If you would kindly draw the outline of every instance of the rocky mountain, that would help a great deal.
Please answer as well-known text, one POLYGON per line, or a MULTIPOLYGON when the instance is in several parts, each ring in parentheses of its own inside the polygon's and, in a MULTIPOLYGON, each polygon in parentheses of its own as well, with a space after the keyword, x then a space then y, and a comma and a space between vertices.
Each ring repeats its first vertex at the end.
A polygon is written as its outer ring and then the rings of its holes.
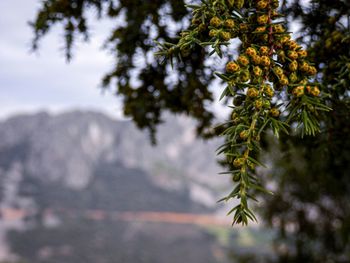
POLYGON ((50 263, 59 262, 89 263, 140 262, 226 262, 224 248, 217 238, 199 222, 212 220, 203 214, 213 214, 217 208, 218 193, 222 194, 222 190, 230 186, 226 178, 217 175, 220 169, 215 160, 215 150, 219 144, 218 141, 205 142, 195 138, 193 122, 182 116, 166 116, 166 121, 160 128, 157 136, 158 142, 157 146, 152 146, 147 134, 135 128, 131 121, 116 121, 100 113, 75 111, 57 115, 51 115, 44 112, 36 114, 16 116, 0 123, 0 210, 2 218, 0 222, 0 255, 14 255, 15 259, 19 256, 31 263, 44 262, 50 263))
MULTIPOLYGON (((184 117, 167 116, 165 124, 160 127, 157 138, 159 143, 155 148, 151 145, 147 134, 135 128, 131 121, 115 121, 102 114, 91 112, 80 112, 76 111, 54 116, 44 113, 34 115, 14 117, 0 124, 0 166, 2 174, 12 172, 16 173, 16 169, 23 169, 29 177, 38 177, 42 181, 59 183, 73 189, 82 189, 87 186, 92 179, 94 169, 97 163, 102 162, 110 163, 118 162, 129 168, 137 168, 146 172, 155 184, 165 189, 182 189, 187 187, 192 198, 208 205, 215 205, 217 191, 226 186, 227 182, 224 177, 216 176, 220 170, 215 159, 215 150, 219 144, 216 140, 207 142, 196 139, 191 121, 184 117)), ((7 177, 2 175, 3 181, 7 177)))

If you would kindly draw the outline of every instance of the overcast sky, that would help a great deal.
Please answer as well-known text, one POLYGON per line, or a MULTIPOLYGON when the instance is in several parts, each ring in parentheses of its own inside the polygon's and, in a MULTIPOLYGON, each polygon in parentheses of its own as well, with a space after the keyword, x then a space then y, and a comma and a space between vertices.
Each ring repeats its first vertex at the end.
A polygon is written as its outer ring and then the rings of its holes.
MULTIPOLYGON (((28 21, 33 20, 40 5, 41 0, 0 0, 0 9, 2 13, 0 17, 0 119, 19 113, 34 112, 45 110, 56 112, 75 109, 91 109, 101 111, 118 118, 122 118, 121 104, 119 99, 108 92, 102 93, 100 86, 101 79, 112 67, 114 61, 112 56, 101 47, 114 24, 110 21, 102 21, 90 23, 91 40, 87 43, 80 42, 75 45, 73 60, 68 64, 65 59, 63 50, 62 31, 60 26, 54 28, 41 42, 40 48, 37 53, 30 53, 30 43, 33 36, 31 29, 28 25, 28 21)), ((219 116, 225 117, 228 109, 224 110, 221 104, 217 101, 222 89, 213 89, 217 97, 215 102, 211 105, 219 116)))
POLYGON ((76 45, 73 60, 67 65, 62 49, 63 44, 61 38, 62 32, 59 27, 54 29, 48 36, 43 39, 39 53, 30 53, 30 41, 32 37, 32 32, 27 22, 33 19, 40 4, 40 0, 0 0, 0 7, 1 13, 0 20, 0 119, 16 113, 31 112, 46 109, 54 112, 72 109, 95 109, 106 112, 117 117, 121 116, 120 104, 115 97, 107 93, 103 94, 99 86, 102 76, 111 69, 113 61, 101 47, 112 26, 111 22, 105 21, 93 24, 91 41, 87 43, 80 43, 76 45))

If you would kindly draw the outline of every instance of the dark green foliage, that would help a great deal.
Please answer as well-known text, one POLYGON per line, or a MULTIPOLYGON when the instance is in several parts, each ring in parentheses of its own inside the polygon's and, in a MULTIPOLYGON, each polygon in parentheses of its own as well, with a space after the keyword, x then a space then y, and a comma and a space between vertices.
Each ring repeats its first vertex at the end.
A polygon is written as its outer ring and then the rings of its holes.
MULTIPOLYGON (((303 0, 283 1, 282 12, 287 15, 286 19, 289 24, 296 19, 301 19, 302 28, 299 40, 307 46, 310 60, 314 62, 319 72, 317 79, 321 86, 321 90, 328 94, 327 105, 333 109, 331 113, 321 114, 321 134, 316 137, 293 137, 281 135, 279 145, 272 143, 265 138, 264 147, 274 152, 272 166, 271 177, 264 179, 267 186, 273 181, 275 196, 262 195, 263 203, 261 214, 266 223, 280 231, 276 243, 276 251, 277 259, 266 260, 266 262, 350 262, 350 256, 350 193, 350 104, 349 97, 350 75, 350 27, 349 29, 350 4, 349 0, 312 0, 306 8, 303 0)), ((181 83, 170 88, 163 83, 167 73, 164 67, 152 63, 143 68, 144 74, 151 73, 158 77, 160 84, 154 85, 154 78, 148 79, 138 90, 129 83, 130 69, 135 67, 131 59, 135 51, 127 42, 114 43, 117 37, 109 40, 115 50, 122 49, 118 56, 115 72, 105 78, 105 84, 116 76, 119 94, 124 96, 126 114, 134 117, 140 127, 148 127, 153 130, 159 121, 160 111, 164 108, 170 109, 174 112, 186 112, 200 120, 203 128, 208 124, 212 116, 204 107, 204 101, 211 101, 211 95, 206 88, 212 76, 204 74, 203 55, 197 48, 183 62, 175 64, 173 69, 182 73, 181 83), (152 101, 151 106, 142 101, 147 97, 152 101), (149 91, 147 87, 154 87, 158 96, 149 91), (146 119, 147 111, 151 111, 151 117, 146 119), (199 81, 199 76, 203 77, 203 81, 199 81), (191 67, 185 70, 187 64, 191 67), (199 90, 201 96, 196 95, 199 90), (198 83, 200 88, 196 91, 198 83), (196 108, 191 100, 195 102, 196 108), (186 99, 182 99, 184 94, 186 99), (198 67, 199 71, 194 70, 198 67)), ((66 20, 53 18, 56 11, 49 10, 55 1, 45 1, 47 8, 43 9, 34 25, 39 38, 45 33, 52 23, 66 20)), ((179 8, 173 10, 179 17, 175 18, 179 22, 186 13, 179 1, 169 1, 179 3, 179 8)), ((156 37, 165 41, 171 41, 171 35, 164 30, 156 37)), ((139 1, 123 1, 126 10, 132 10, 139 1)), ((108 5, 107 1, 96 1, 104 4, 105 8, 100 9, 104 15, 108 5)), ((261 262, 248 257, 245 262, 261 262)), ((135 27, 135 35, 139 36, 139 27, 135 27)), ((151 47, 146 47, 145 51, 152 51, 151 47)), ((138 45, 143 46, 140 42, 132 41, 138 45)), ((139 7, 133 13, 141 12, 139 7)), ((154 11, 150 7, 145 12, 154 11)), ((69 37, 66 45, 69 49, 69 37)), ((148 75, 142 75, 145 80, 148 75)))
POLYGON ((290 138, 282 137, 279 151, 272 144, 269 148, 275 152, 272 174, 272 179, 276 184, 276 194, 270 197, 264 196, 263 216, 271 226, 279 229, 279 235, 275 242, 279 250, 279 262, 350 262, 350 256, 350 100, 349 95, 350 79, 350 26, 349 22, 350 12, 350 1, 312 1, 311 9, 301 8, 299 1, 295 1, 286 7, 290 20, 301 17, 303 26, 301 39, 308 47, 309 53, 318 68, 323 73, 319 75, 319 80, 323 85, 323 89, 329 93, 328 104, 333 110, 330 114, 323 114, 322 132, 317 138, 307 137, 302 140, 296 137, 290 138))
POLYGON ((260 185, 260 181, 255 171, 255 166, 264 166, 258 159, 260 151, 260 139, 268 130, 272 130, 276 137, 281 133, 289 133, 290 126, 296 126, 302 135, 315 135, 320 132, 319 117, 322 111, 327 112, 332 110, 324 104, 324 93, 320 94, 319 85, 316 78, 317 70, 308 59, 306 51, 294 41, 281 20, 282 14, 278 13, 279 0, 270 1, 264 0, 254 2, 242 1, 233 3, 223 0, 207 0, 198 5, 191 5, 192 11, 192 17, 191 24, 187 30, 181 32, 179 41, 173 44, 167 43, 160 43, 160 51, 156 53, 169 59, 171 65, 176 57, 179 62, 184 55, 199 46, 203 47, 210 46, 208 57, 215 53, 219 58, 231 56, 228 52, 221 47, 230 45, 230 39, 239 39, 242 47, 237 60, 232 60, 227 63, 225 73, 214 72, 227 86, 222 93, 221 98, 225 97, 234 102, 231 119, 222 125, 225 129, 220 135, 225 136, 226 141, 218 150, 218 154, 224 154, 235 185, 230 194, 220 201, 230 201, 237 198, 240 202, 227 213, 233 215, 233 224, 239 223, 246 225, 249 220, 257 221, 255 215, 249 208, 250 201, 257 201, 252 190, 269 192, 260 185))
POLYGON ((115 92, 123 98, 125 116, 131 117, 140 128, 148 128, 154 141, 156 126, 161 122, 161 111, 168 110, 174 113, 185 113, 195 118, 198 122, 198 133, 202 133, 210 125, 213 115, 205 106, 212 101, 212 94, 207 87, 214 76, 205 73, 204 55, 201 49, 193 50, 188 57, 171 69, 165 65, 161 65, 153 58, 154 48, 154 39, 168 41, 173 41, 178 32, 171 32, 168 27, 168 23, 176 23, 180 26, 184 18, 188 14, 183 1, 173 0, 169 1, 163 0, 150 1, 130 0, 123 0, 118 3, 111 0, 45 0, 36 18, 31 24, 35 34, 33 46, 36 50, 39 40, 46 34, 53 25, 58 24, 63 25, 66 56, 69 61, 72 56, 72 46, 78 35, 82 35, 86 41, 89 37, 88 12, 97 12, 98 17, 107 17, 116 21, 115 27, 105 42, 105 46, 115 57, 115 67, 103 79, 103 84, 105 88, 116 85, 115 92), (165 79, 171 75, 176 76, 177 82, 167 83, 165 79), (152 30, 154 35, 149 34, 152 30))

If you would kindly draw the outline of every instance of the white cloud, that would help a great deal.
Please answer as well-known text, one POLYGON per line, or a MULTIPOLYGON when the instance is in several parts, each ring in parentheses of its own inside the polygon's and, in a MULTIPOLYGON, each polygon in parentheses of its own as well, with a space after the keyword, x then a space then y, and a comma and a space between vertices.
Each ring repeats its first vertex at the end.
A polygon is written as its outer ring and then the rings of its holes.
POLYGON ((43 40, 38 54, 29 53, 32 34, 27 22, 33 19, 38 8, 40 1, 34 0, 10 0, 0 1, 0 9, 5 11, 0 18, 0 31, 2 35, 0 45, 0 102, 2 106, 1 117, 18 112, 23 112, 47 109, 55 111, 60 110, 66 110, 70 108, 94 108, 121 116, 120 103, 113 95, 107 92, 104 97, 99 87, 102 76, 112 67, 113 58, 108 56, 107 52, 101 49, 104 40, 108 35, 112 22, 104 21, 93 24, 91 41, 87 43, 80 43, 75 47, 74 57, 71 63, 67 64, 61 49, 62 45, 61 33, 58 26, 47 36, 43 40))

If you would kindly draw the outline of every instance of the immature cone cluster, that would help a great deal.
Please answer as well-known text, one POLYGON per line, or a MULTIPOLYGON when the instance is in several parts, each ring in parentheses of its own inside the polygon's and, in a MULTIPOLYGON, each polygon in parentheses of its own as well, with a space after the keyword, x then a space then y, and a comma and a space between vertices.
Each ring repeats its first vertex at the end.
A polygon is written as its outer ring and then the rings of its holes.
MULTIPOLYGON (((277 97, 284 93, 290 94, 292 100, 299 100, 304 96, 317 97, 320 93, 319 88, 308 79, 317 73, 315 68, 307 61, 307 52, 290 37, 282 23, 273 21, 280 16, 277 11, 278 1, 259 0, 261 1, 253 1, 251 8, 255 8, 256 12, 250 12, 246 23, 241 23, 237 35, 242 41, 242 51, 236 60, 229 61, 226 66, 226 73, 220 77, 227 81, 230 92, 226 95, 240 98, 240 104, 234 103, 232 126, 228 130, 232 132, 226 134, 230 144, 226 144, 221 150, 226 153, 234 168, 239 169, 234 173, 235 181, 239 183, 237 188, 225 199, 238 198, 242 201, 234 210, 234 222, 245 223, 246 218, 254 217, 248 208, 246 198, 249 186, 255 186, 254 167, 248 164, 258 162, 254 158, 258 155, 258 150, 255 146, 259 144, 260 134, 267 127, 271 127, 277 134, 279 130, 285 130, 287 125, 281 118, 282 109, 277 103, 277 97)), ((235 24, 239 24, 238 18, 235 24)))
POLYGON ((210 30, 209 32, 209 36, 213 38, 217 38, 223 41, 228 41, 235 36, 235 23, 234 19, 230 19, 221 20, 219 17, 215 16, 210 19, 209 26, 210 30))
POLYGON ((218 153, 224 153, 229 163, 232 167, 232 176, 237 185, 234 189, 224 200, 238 198, 241 202, 229 212, 234 215, 233 223, 247 224, 248 219, 255 220, 254 215, 248 207, 248 199, 252 198, 251 189, 261 189, 254 170, 256 165, 260 164, 257 160, 261 133, 270 127, 277 136, 280 131, 287 132, 288 122, 292 120, 302 123, 306 134, 313 134, 317 129, 317 119, 313 116, 322 105, 319 97, 320 91, 316 83, 310 79, 317 74, 316 68, 307 60, 307 52, 291 38, 284 25, 279 19, 281 15, 277 11, 279 0, 208 0, 197 6, 193 6, 193 16, 191 30, 184 32, 176 46, 169 49, 185 50, 199 44, 205 46, 210 45, 215 53, 222 57, 221 46, 229 44, 229 40, 238 37, 242 43, 241 52, 237 58, 226 63, 226 73, 215 73, 228 84, 222 95, 233 98, 233 105, 232 120, 224 126, 228 128, 224 131, 227 141, 220 149, 218 153), (242 9, 240 14, 237 10, 242 9))

